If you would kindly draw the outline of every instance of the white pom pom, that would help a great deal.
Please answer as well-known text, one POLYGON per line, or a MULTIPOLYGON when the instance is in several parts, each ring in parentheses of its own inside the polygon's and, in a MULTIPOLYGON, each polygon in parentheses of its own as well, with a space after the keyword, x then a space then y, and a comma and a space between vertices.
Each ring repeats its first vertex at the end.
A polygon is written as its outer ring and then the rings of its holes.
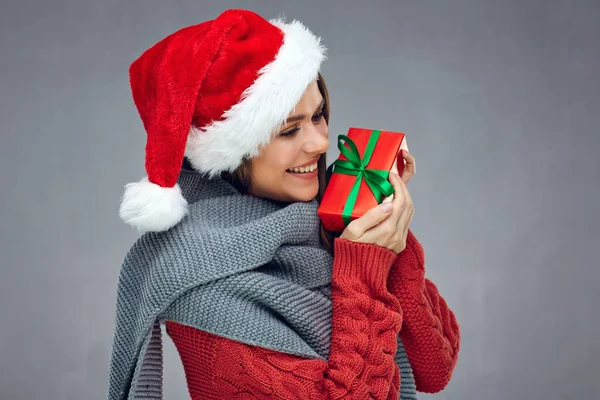
POLYGON ((127 223, 135 227, 141 232, 155 232, 166 231, 180 222, 187 213, 188 209, 188 204, 181 192, 179 185, 171 188, 165 188, 150 182, 147 177, 138 182, 126 184, 119 212, 121 218, 127 223))

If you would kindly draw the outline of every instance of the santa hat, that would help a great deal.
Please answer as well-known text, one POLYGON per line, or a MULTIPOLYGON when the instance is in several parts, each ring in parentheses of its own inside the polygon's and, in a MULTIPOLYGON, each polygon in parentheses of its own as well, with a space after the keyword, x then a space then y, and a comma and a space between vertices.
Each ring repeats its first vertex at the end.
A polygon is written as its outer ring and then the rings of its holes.
POLYGON ((215 19, 182 29, 168 36, 143 53, 130 67, 129 73, 134 102, 147 133, 145 168, 147 176, 140 181, 126 185, 120 208, 120 217, 143 232, 168 230, 186 216, 188 206, 177 183, 184 156, 188 158, 194 168, 212 177, 223 171, 233 171, 240 165, 244 157, 257 157, 262 146, 268 143, 274 131, 282 124, 298 102, 309 84, 316 79, 326 51, 320 40, 298 21, 287 23, 282 20, 267 21, 255 13, 245 10, 227 10, 215 19))

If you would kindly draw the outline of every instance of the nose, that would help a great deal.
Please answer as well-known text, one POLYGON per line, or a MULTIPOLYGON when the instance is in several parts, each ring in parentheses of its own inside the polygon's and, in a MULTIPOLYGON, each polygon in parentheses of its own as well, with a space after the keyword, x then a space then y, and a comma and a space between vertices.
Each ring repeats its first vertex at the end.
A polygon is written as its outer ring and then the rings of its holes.
POLYGON ((329 146, 328 134, 328 130, 327 125, 323 123, 324 124, 314 125, 310 126, 305 132, 307 133, 306 140, 303 147, 306 153, 317 155, 326 152, 329 146))

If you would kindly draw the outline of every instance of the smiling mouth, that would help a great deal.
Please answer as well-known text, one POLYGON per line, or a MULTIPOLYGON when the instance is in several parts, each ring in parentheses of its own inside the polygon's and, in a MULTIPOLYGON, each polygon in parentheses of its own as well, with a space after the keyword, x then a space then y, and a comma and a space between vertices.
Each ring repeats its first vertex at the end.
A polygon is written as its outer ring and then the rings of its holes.
POLYGON ((292 173, 300 173, 300 174, 304 173, 308 173, 312 172, 317 169, 318 165, 318 161, 313 164, 308 166, 297 168, 291 168, 285 171, 292 173))

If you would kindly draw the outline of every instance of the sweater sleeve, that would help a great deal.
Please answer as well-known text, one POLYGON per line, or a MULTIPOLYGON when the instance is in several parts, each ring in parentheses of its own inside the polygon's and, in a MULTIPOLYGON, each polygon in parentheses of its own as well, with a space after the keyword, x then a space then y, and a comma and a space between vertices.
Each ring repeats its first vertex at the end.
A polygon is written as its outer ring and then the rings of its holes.
POLYGON ((399 254, 389 274, 388 289, 399 299, 403 313, 403 324, 400 335, 413 370, 418 391, 426 393, 435 393, 444 389, 450 380, 457 361, 460 344, 460 332, 458 323, 454 314, 440 294, 435 284, 425 277, 424 258, 424 251, 412 232, 409 230, 406 247, 404 251, 399 254))
POLYGON ((391 251, 375 245, 352 242, 335 238, 335 254, 332 275, 332 334, 328 361, 308 359, 247 344, 209 334, 193 328, 167 321, 167 329, 180 354, 192 399, 225 398, 230 399, 307 399, 322 400, 345 399, 369 399, 398 400, 400 380, 399 371, 394 358, 397 346, 397 336, 402 325, 401 309, 398 299, 387 290, 388 274, 397 256, 391 251))

